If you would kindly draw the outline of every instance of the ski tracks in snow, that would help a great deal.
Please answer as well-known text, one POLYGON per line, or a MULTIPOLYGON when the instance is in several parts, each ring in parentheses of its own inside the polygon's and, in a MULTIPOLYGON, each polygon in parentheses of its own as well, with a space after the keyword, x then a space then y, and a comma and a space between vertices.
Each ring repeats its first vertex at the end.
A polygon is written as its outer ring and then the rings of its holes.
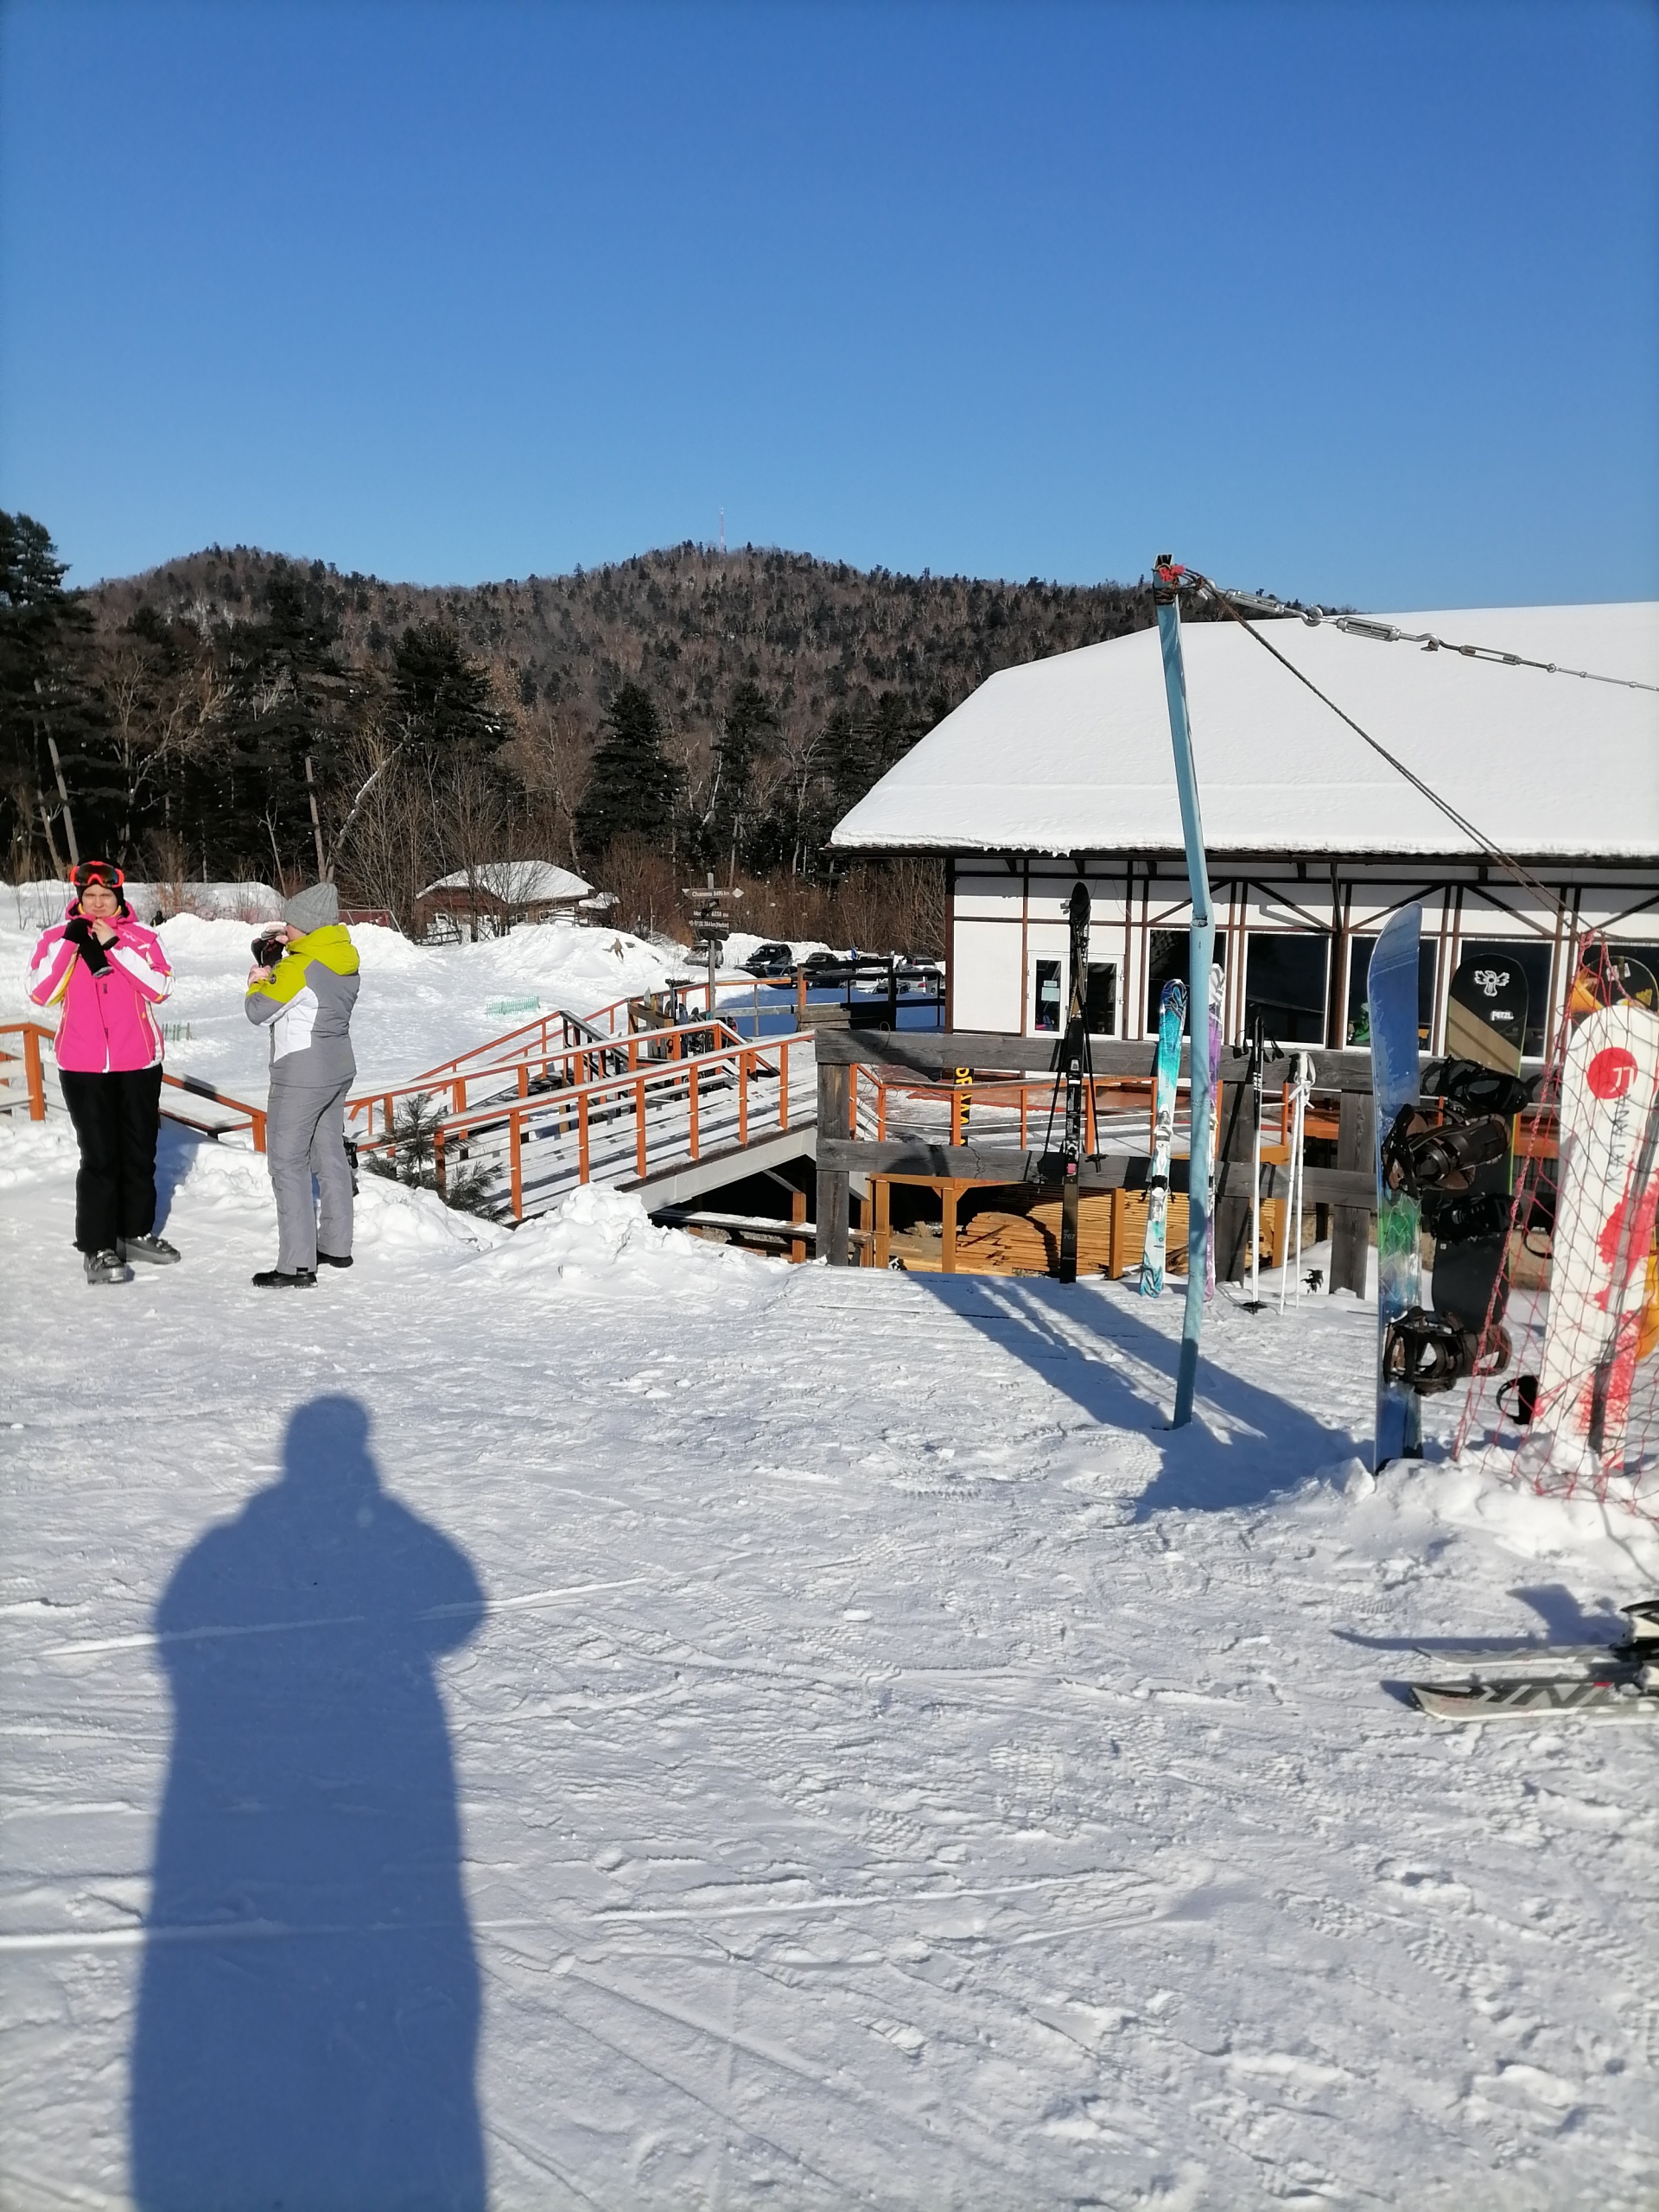
MULTIPOLYGON (((257 1188, 186 1177, 173 1215, 186 1266, 125 1294, 122 1363, 86 1359, 86 1292, 55 1260, 67 1193, 62 1168, 22 1188, 4 1259, 29 1254, 31 1308, 6 1408, 8 1557, 1 1599, 7 1842, 0 1898, 5 2177, 18 2203, 124 2201, 125 2056, 148 1890, 171 1726, 154 1608, 183 1554, 274 1480, 288 1414, 320 1392, 360 1398, 385 1488, 467 1556, 486 1595, 477 1633, 438 1664, 459 1794, 467 1906, 484 1993, 478 2089, 497 2204, 960 2207, 1641 2203, 1653 2173, 1656 2033, 1642 1979, 1655 1843, 1639 1746, 1582 1728, 1437 1735, 1387 1692, 1414 1637, 1524 1630, 1517 1585, 1559 1573, 1586 1600, 1622 1598, 1656 1562, 1535 1512, 1491 1528, 1431 1468, 1342 1491, 1369 1400, 1370 1323, 1346 1300, 1312 1303, 1284 1322, 1217 1309, 1194 1430, 1166 1430, 1177 1313, 1107 1289, 793 1270, 622 1232, 537 1271, 529 1238, 503 1259, 391 1235, 311 1298, 262 1302, 244 1287, 269 1230, 257 1188)), ((289 1611, 181 1631, 250 1656, 360 1631, 359 1618, 289 1611)), ((249 1918, 190 1940, 256 1942, 249 1918)), ((328 1942, 325 1916, 271 1932, 328 1942)))

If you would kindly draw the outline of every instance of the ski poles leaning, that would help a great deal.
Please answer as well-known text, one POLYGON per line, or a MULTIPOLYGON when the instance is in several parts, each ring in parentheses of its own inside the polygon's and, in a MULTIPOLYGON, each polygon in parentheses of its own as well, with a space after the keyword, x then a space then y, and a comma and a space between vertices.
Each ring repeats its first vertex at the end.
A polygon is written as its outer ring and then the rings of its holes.
POLYGON ((1300 1305, 1302 1290, 1301 1270, 1305 1137, 1306 1109, 1313 1087, 1315 1067, 1311 1055, 1302 1050, 1293 1054, 1293 1070, 1289 1096, 1289 1180, 1286 1200, 1289 1211, 1289 1233, 1294 1257, 1281 1253, 1279 1313, 1284 1314, 1287 1281, 1294 1274, 1296 1303, 1300 1305))

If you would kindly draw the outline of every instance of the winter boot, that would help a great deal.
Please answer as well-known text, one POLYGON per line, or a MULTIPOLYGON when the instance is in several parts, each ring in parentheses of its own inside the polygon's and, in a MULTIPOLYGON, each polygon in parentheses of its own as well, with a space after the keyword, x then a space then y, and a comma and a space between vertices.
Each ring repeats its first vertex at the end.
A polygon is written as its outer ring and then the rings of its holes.
POLYGON ((133 1281, 132 1272, 117 1249, 108 1249, 102 1251, 84 1255, 84 1268, 86 1282, 92 1286, 122 1284, 133 1281))
POLYGON ((251 1281, 255 1287, 282 1288, 315 1287, 317 1280, 315 1268, 301 1268, 289 1273, 273 1268, 254 1274, 251 1281))
POLYGON ((181 1256, 177 1249, 166 1240, 153 1233, 122 1240, 116 1249, 124 1260, 164 1265, 176 1264, 181 1256))

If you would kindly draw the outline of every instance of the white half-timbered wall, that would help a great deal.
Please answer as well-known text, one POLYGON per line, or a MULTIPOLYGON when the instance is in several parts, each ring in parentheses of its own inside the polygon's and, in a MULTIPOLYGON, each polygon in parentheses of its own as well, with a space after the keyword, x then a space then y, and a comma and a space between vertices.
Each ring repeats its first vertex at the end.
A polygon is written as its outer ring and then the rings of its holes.
MULTIPOLYGON (((1402 904, 1421 904, 1424 944, 1433 946, 1435 969, 1425 1049, 1441 1050, 1447 986, 1466 950, 1485 942, 1511 947, 1530 971, 1532 1050, 1548 1051, 1581 936, 1595 928, 1659 968, 1659 870, 1626 863, 1607 868, 1539 863, 1530 872, 1567 897, 1565 917, 1498 872, 1471 862, 1306 861, 1217 855, 1210 865, 1217 942, 1227 974, 1225 1036, 1233 1040, 1246 1035, 1248 1004, 1271 996, 1275 958, 1305 970, 1323 961, 1317 1027, 1268 1011, 1267 1031, 1282 1042, 1346 1043, 1354 1002, 1363 998, 1364 942, 1402 904), (1300 940, 1302 950, 1282 954, 1285 938, 1300 940)), ((1067 905, 1080 871, 1074 861, 1047 856, 973 854, 950 862, 949 1026, 961 1030, 1040 1034, 1039 980, 1056 982, 1062 1007, 1070 988, 1067 905)), ((1133 1039, 1156 1033, 1155 1004, 1148 1017, 1160 931, 1185 931, 1191 912, 1184 860, 1173 854, 1146 858, 1080 856, 1092 907, 1090 969, 1111 969, 1112 1034, 1133 1039)), ((1184 944, 1173 972, 1187 973, 1184 944)))

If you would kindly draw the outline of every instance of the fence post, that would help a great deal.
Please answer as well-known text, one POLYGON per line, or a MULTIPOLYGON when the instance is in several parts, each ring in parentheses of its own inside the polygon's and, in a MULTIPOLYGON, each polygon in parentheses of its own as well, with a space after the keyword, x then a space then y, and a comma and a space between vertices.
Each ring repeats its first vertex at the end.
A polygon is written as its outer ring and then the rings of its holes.
MULTIPOLYGON (((796 1191, 791 1193, 791 1224, 804 1224, 806 1217, 806 1199, 804 1191, 796 1191)), ((802 1263, 805 1257, 805 1244, 804 1239, 798 1238, 791 1240, 789 1249, 789 1257, 792 1263, 802 1263)))
POLYGON ((35 1121, 44 1120, 47 1110, 45 1098, 39 1032, 32 1025, 24 1030, 24 1056, 30 1118, 35 1121))
POLYGON ((441 1123, 435 1132, 434 1152, 435 1182, 440 1197, 447 1197, 447 1167, 444 1132, 441 1123))
POLYGON ((264 1154, 266 1150, 266 1115, 263 1109, 251 1109, 251 1128, 254 1151, 258 1154, 264 1154))
POLYGON ((642 1074, 636 1079, 635 1089, 636 1136, 636 1157, 638 1174, 642 1180, 647 1173, 647 1149, 645 1113, 645 1077, 642 1074))
POLYGON ((747 1144, 747 1123, 749 1053, 746 1047, 739 1051, 737 1058, 738 1097, 738 1140, 741 1147, 747 1144))
POLYGON ((780 1131, 787 1131, 789 1125, 790 1101, 789 1095, 789 1045, 786 1039, 781 1045, 779 1050, 779 1124, 780 1131))
POLYGON ((700 1158, 699 1127, 699 1062, 694 1058, 690 1066, 689 1114, 690 1149, 691 1160, 695 1162, 700 1158))
POLYGON ((580 1090, 577 1096, 578 1152, 579 1183, 584 1185, 589 1180, 589 1161, 588 1095, 586 1090, 580 1090))
POLYGON ((510 1114, 510 1178, 511 1202, 515 1220, 520 1222, 524 1219, 522 1159, 522 1136, 521 1116, 516 1109, 510 1114))
MULTIPOLYGON (((843 1267, 849 1264, 850 1184, 846 1170, 817 1170, 816 1215, 818 1226, 818 1254, 832 1266, 843 1267)), ((849 1104, 850 1091, 847 1065, 820 1061, 817 1069, 817 1140, 845 1138, 849 1134, 849 1104)))
MULTIPOLYGON (((1370 1242, 1370 1217, 1369 1209, 1338 1205, 1334 1208, 1330 1290, 1350 1289, 1363 1300, 1367 1289, 1367 1257, 1370 1242)), ((1341 1096, 1338 1123, 1338 1166, 1351 1172, 1375 1173, 1375 1129, 1373 1097, 1368 1091, 1344 1091, 1341 1096)))

